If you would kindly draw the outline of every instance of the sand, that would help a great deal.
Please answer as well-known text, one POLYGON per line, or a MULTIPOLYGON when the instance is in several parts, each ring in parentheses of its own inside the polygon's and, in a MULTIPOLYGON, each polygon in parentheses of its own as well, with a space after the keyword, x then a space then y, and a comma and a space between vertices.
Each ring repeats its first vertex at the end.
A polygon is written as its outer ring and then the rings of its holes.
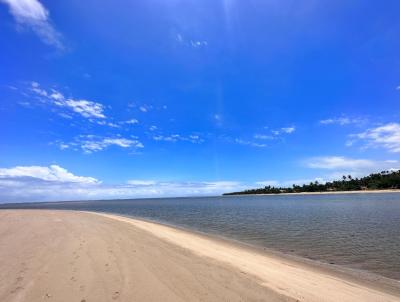
POLYGON ((80 302, 103 301, 311 301, 400 301, 399 291, 369 286, 304 264, 273 256, 252 249, 163 225, 113 215, 70 211, 30 210, 0 210, 0 301, 76 301, 80 302))

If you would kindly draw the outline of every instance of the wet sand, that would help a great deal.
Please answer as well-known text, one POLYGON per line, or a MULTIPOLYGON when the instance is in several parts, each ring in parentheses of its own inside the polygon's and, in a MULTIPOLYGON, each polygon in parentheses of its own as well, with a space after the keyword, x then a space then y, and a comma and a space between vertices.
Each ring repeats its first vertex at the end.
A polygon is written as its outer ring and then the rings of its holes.
POLYGON ((0 301, 78 301, 82 302, 99 301, 305 301, 400 301, 400 294, 397 289, 387 290, 378 286, 372 286, 297 262, 269 255, 252 249, 163 225, 113 215, 71 211, 33 210, 0 210, 0 301))

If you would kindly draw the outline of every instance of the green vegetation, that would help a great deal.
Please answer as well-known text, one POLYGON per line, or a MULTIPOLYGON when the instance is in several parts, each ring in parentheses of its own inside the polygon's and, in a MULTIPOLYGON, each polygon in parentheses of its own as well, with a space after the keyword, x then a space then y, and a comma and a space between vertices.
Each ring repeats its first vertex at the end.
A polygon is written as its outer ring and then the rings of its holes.
POLYGON ((342 180, 332 181, 333 182, 320 183, 317 181, 302 185, 303 186, 295 185, 287 188, 281 187, 266 186, 263 188, 255 189, 251 189, 239 192, 225 193, 222 195, 232 195, 255 194, 269 194, 290 193, 313 192, 324 192, 347 191, 377 190, 390 189, 400 189, 400 171, 383 171, 380 173, 375 173, 365 177, 359 178, 354 178, 350 175, 342 177, 342 180))

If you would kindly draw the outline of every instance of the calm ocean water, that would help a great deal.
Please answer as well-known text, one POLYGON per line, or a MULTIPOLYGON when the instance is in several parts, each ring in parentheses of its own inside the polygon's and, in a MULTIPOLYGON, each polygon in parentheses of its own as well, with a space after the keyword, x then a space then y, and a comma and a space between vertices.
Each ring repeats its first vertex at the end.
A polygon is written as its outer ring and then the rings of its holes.
POLYGON ((373 272, 391 278, 400 280, 400 193, 382 193, 380 194, 307 195, 253 196, 233 196, 219 197, 125 200, 93 201, 4 205, 0 207, 62 209, 87 210, 120 214, 157 221, 226 237, 263 247, 320 261, 373 272))

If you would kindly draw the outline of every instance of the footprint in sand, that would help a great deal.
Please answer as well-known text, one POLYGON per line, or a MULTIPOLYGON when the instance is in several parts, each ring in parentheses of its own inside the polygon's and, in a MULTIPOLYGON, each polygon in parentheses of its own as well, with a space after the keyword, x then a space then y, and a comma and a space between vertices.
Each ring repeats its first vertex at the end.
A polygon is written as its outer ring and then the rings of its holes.
POLYGON ((25 289, 23 287, 19 286, 10 291, 11 294, 13 294, 19 291, 25 289))
POLYGON ((112 295, 112 299, 115 300, 119 298, 120 293, 121 292, 117 291, 113 293, 115 294, 112 295))

